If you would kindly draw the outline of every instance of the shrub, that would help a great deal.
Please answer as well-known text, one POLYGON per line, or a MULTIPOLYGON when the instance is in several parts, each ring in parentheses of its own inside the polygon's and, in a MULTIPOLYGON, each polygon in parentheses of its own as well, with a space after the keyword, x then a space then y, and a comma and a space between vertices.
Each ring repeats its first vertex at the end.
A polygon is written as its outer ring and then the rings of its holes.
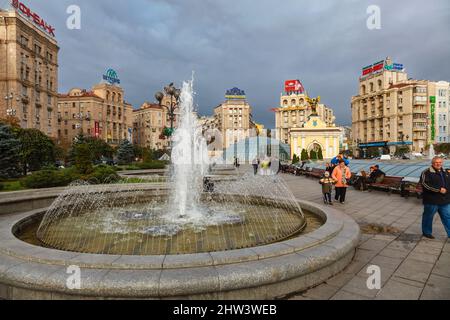
POLYGON ((1 192, 4 188, 4 185, 0 182, 0 190, 1 192))
POLYGON ((119 180, 120 178, 116 172, 116 170, 112 167, 104 165, 100 165, 94 168, 94 172, 92 173, 87 177, 89 182, 94 183, 102 184, 104 183, 115 182, 119 180))
POLYGON ((44 170, 35 172, 31 175, 27 176, 23 181, 23 185, 28 188, 35 189, 44 188, 59 187, 68 185, 71 181, 71 177, 62 171, 48 170, 44 170))
POLYGON ((136 164, 136 166, 140 169, 144 170, 157 169, 165 169, 167 162, 165 161, 160 161, 154 160, 156 161, 150 161, 136 164))

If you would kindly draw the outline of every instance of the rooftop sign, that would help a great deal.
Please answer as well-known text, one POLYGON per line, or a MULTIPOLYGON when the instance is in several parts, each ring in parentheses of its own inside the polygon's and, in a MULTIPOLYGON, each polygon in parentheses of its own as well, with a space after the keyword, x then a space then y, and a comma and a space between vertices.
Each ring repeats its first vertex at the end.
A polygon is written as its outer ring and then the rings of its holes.
POLYGON ((22 2, 18 0, 11 0, 11 4, 16 10, 18 12, 22 15, 26 17, 39 27, 44 31, 53 37, 55 37, 55 28, 54 28, 50 25, 36 13, 34 12, 22 2))
POLYGON ((120 79, 119 79, 116 71, 112 69, 108 69, 105 75, 103 75, 103 80, 107 81, 110 85, 120 84, 120 79))
POLYGON ((389 71, 403 71, 404 69, 404 65, 402 64, 397 63, 389 64, 385 60, 381 61, 363 68, 362 72, 362 76, 368 76, 372 74, 384 71, 384 70, 389 71))
POLYGON ((238 100, 245 99, 246 97, 245 91, 235 87, 235 88, 228 90, 227 91, 225 97, 230 100, 238 100))

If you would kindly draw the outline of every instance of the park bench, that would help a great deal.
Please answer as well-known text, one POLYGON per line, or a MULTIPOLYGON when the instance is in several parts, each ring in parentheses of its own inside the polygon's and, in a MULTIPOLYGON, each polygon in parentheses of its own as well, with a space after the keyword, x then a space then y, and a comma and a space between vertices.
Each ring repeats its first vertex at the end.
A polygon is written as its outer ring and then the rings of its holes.
POLYGON ((308 174, 308 176, 315 178, 322 178, 324 175, 325 170, 324 169, 320 169, 314 168, 306 174, 308 174))
POLYGON ((409 198, 409 196, 414 195, 419 199, 422 199, 423 187, 420 183, 407 181, 403 181, 401 187, 401 196, 405 198, 409 198))
POLYGON ((369 183, 368 186, 369 190, 373 190, 371 189, 386 191, 390 194, 394 192, 400 192, 403 178, 401 177, 385 176, 382 182, 378 183, 369 183))

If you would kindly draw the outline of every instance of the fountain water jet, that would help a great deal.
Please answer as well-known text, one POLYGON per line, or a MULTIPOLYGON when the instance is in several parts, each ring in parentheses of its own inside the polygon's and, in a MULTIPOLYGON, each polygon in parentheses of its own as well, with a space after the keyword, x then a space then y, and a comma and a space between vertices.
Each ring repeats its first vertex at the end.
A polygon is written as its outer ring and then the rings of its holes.
POLYGON ((194 112, 193 91, 193 80, 183 83, 180 99, 180 124, 173 137, 172 163, 171 178, 172 188, 173 192, 170 198, 170 212, 167 214, 176 220, 181 220, 193 222, 202 218, 202 216, 198 209, 198 205, 200 201, 200 196, 203 188, 202 184, 203 178, 207 172, 209 162, 208 157, 206 140, 203 138, 201 127, 194 112))

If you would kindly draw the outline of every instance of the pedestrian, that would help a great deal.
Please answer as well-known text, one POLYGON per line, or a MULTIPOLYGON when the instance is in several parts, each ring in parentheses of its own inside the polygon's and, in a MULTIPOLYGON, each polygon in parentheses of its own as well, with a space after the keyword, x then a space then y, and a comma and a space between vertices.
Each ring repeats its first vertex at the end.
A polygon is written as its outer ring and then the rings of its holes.
POLYGON ((439 213, 442 222, 449 238, 450 238, 450 177, 449 173, 443 170, 443 159, 440 157, 435 157, 432 161, 432 166, 423 172, 420 179, 420 183, 423 188, 423 199, 424 209, 422 221, 422 230, 424 238, 434 239, 432 230, 433 226, 433 220, 436 213, 439 213))
POLYGON ((332 163, 326 163, 326 167, 325 171, 329 172, 330 176, 332 175, 334 168, 331 164, 332 163))
POLYGON ((332 194, 333 186, 336 182, 335 180, 330 177, 330 173, 326 171, 324 174, 324 176, 319 182, 322 186, 322 194, 323 192, 324 203, 329 205, 333 205, 332 202, 331 196, 332 194))
POLYGON ((256 158, 254 158, 252 162, 252 164, 254 171, 254 175, 257 175, 258 171, 259 164, 259 160, 256 158))
POLYGON ((335 189, 336 191, 335 200, 340 202, 342 204, 346 203, 345 202, 346 197, 346 193, 348 186, 348 182, 351 178, 351 173, 350 169, 346 166, 345 162, 343 159, 339 160, 339 164, 334 170, 332 176, 333 179, 336 180, 336 185, 335 189))

